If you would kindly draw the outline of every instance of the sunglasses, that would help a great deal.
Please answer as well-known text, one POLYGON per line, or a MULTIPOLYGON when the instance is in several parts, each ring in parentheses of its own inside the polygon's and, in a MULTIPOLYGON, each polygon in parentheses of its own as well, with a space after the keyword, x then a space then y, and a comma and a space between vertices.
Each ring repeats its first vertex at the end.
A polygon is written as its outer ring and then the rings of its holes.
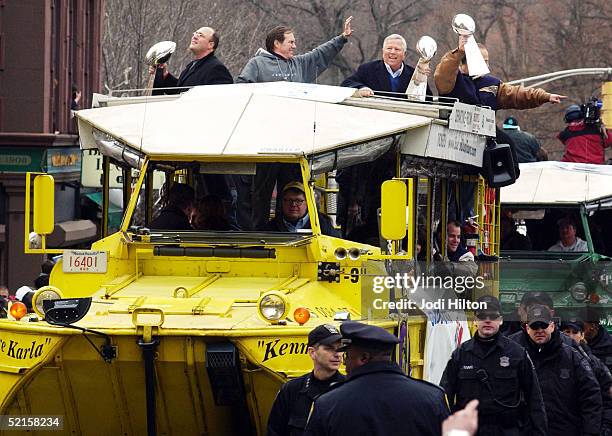
POLYGON ((531 324, 529 324, 529 327, 533 330, 539 330, 548 328, 549 324, 544 322, 535 322, 531 324))
POLYGON ((493 321, 498 319, 502 316, 498 313, 478 313, 477 312, 476 317, 478 320, 493 320, 493 321))

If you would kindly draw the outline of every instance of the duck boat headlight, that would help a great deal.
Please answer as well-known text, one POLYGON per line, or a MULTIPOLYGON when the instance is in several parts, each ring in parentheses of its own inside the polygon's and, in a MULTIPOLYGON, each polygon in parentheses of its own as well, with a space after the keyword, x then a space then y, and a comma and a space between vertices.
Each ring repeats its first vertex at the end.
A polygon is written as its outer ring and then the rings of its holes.
POLYGON ((62 294, 58 288, 53 286, 43 286, 37 290, 32 298, 32 307, 35 313, 42 319, 44 318, 44 309, 43 302, 46 300, 58 300, 63 298, 62 294))
POLYGON ((268 322, 277 323, 285 318, 288 312, 289 308, 285 295, 277 291, 272 291, 262 295, 259 299, 257 305, 259 314, 262 319, 268 322))

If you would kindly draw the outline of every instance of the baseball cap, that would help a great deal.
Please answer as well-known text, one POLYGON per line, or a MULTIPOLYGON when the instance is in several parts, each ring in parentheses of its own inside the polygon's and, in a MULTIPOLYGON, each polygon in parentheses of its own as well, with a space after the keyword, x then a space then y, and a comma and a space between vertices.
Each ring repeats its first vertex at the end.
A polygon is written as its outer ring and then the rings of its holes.
POLYGON ((289 182, 289 183, 285 185, 282 192, 284 193, 286 191, 290 189, 295 189, 300 191, 303 193, 305 193, 305 191, 304 187, 302 183, 297 181, 292 181, 294 182, 289 182))
POLYGON ((532 325, 538 322, 548 324, 552 321, 552 315, 550 311, 546 306, 540 305, 535 305, 530 307, 528 311, 527 316, 528 325, 532 325))
POLYGON ((499 300, 495 297, 491 295, 484 295, 479 297, 476 301, 477 303, 483 303, 481 309, 480 307, 481 305, 479 304, 479 308, 474 310, 475 314, 484 313, 496 313, 501 314, 501 306, 499 300))
POLYGON ((579 319, 574 317, 569 319, 562 322, 561 327, 562 330, 568 329, 572 329, 578 331, 584 331, 584 325, 583 321, 579 319))
POLYGON ((552 298, 550 296, 547 292, 539 291, 531 291, 523 294, 520 304, 524 307, 528 307, 535 304, 544 305, 550 308, 554 307, 552 298))
POLYGON ((513 116, 509 116, 504 120, 503 127, 505 129, 517 129, 519 128, 518 121, 513 116))
POLYGON ((342 339, 340 332, 334 325, 328 324, 323 324, 318 326, 311 331, 308 336, 308 342, 307 346, 313 346, 316 344, 329 345, 342 339))

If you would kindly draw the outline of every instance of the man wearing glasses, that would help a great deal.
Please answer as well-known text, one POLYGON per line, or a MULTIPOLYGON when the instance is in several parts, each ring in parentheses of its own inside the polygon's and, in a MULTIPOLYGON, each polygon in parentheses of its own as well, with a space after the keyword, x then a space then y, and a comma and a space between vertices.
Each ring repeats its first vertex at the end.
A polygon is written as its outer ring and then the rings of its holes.
POLYGON ((345 377, 337 371, 342 362, 342 354, 339 350, 342 336, 335 326, 328 324, 322 324, 311 331, 308 336, 308 353, 313 362, 313 371, 301 377, 292 380, 282 386, 275 399, 268 420, 268 436, 279 436, 284 435, 288 436, 303 435, 312 403, 316 397, 330 390, 332 384, 343 381, 345 377))
POLYGON ((530 357, 522 347, 501 334, 499 330, 502 323, 500 302, 494 296, 486 295, 475 300, 480 304, 480 308, 475 311, 477 331, 473 338, 460 345, 452 354, 442 377, 441 385, 446 391, 449 403, 453 412, 462 409, 473 399, 479 400, 478 423, 479 435, 498 435, 502 436, 519 435, 548 435, 546 417, 542 396, 533 365, 530 357))
MULTIPOLYGON (((282 192, 281 207, 281 213, 268 223, 268 230, 284 232, 299 232, 304 229, 311 229, 311 221, 307 206, 303 183, 295 181, 285 185, 282 192)), ((322 234, 330 236, 339 237, 339 232, 333 226, 330 218, 319 212, 318 217, 322 234)))
POLYGON ((552 314, 548 306, 536 305, 529 308, 527 314, 527 328, 516 340, 526 349, 534 363, 544 402, 548 423, 548 436, 573 436, 600 435, 602 415, 602 398, 599 385, 588 362, 580 354, 577 350, 562 342, 561 334, 552 321, 552 314))
MULTIPOLYGON (((202 27, 193 33, 189 47, 194 59, 187 65, 178 78, 169 73, 166 64, 161 64, 156 71, 156 77, 154 83, 154 88, 172 88, 189 87, 201 85, 226 84, 233 84, 233 79, 230 73, 223 63, 215 56, 215 51, 218 47, 219 43, 219 37, 215 30, 209 27, 202 27)), ((187 88, 162 91, 167 94, 175 94, 187 90, 187 88)), ((150 67, 150 73, 152 73, 154 67, 150 67)))

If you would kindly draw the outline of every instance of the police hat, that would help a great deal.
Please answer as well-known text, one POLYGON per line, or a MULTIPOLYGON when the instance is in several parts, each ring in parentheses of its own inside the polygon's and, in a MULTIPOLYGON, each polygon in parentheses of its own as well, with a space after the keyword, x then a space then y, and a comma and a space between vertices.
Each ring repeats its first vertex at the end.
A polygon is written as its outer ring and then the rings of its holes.
POLYGON ((527 314, 527 322, 530 326, 538 322, 549 324, 552 319, 552 315, 550 310, 546 306, 542 305, 535 305, 530 307, 527 314))
POLYGON ((475 314, 484 313, 496 313, 501 314, 501 306, 499 300, 495 297, 491 295, 483 295, 476 300, 477 303, 483 303, 481 308, 481 304, 479 304, 477 309, 474 310, 475 314))
POLYGON ((512 116, 510 116, 504 120, 503 125, 503 129, 509 129, 514 130, 519 128, 519 125, 517 119, 512 116))
POLYGON ((330 324, 323 324, 318 326, 311 331, 308 336, 308 347, 313 346, 316 344, 329 345, 342 339, 342 336, 339 331, 336 327, 330 324))
POLYGON ((366 324, 354 321, 346 321, 341 324, 340 328, 343 338, 342 345, 339 351, 343 351, 352 346, 360 346, 367 349, 385 350, 391 348, 399 342, 398 338, 381 327, 366 324))
POLYGON ((574 317, 567 320, 564 320, 561 324, 561 330, 570 329, 577 330, 575 331, 581 332, 579 331, 584 331, 584 325, 583 321, 575 317, 574 317))

